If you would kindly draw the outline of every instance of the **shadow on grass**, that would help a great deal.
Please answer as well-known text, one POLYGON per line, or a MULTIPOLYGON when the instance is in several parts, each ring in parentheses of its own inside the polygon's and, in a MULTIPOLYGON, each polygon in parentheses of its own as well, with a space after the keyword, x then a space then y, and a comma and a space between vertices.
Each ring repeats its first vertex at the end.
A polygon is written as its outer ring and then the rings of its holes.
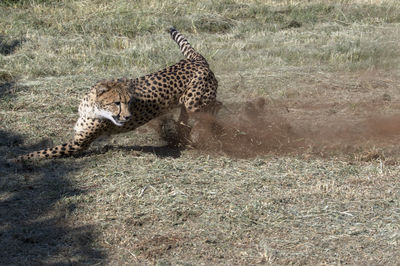
POLYGON ((6 41, 4 37, 0 35, 0 54, 5 55, 9 55, 15 52, 16 49, 22 44, 23 40, 18 40, 6 41))
POLYGON ((140 152, 152 154, 160 158, 179 158, 181 155, 182 148, 173 145, 155 146, 124 146, 120 145, 118 146, 106 145, 98 150, 90 150, 83 153, 79 156, 86 157, 84 156, 96 155, 105 153, 109 151, 115 151, 136 152, 140 152))
POLYGON ((3 82, 5 83, 0 83, 0 97, 2 97, 7 93, 14 87, 15 82, 3 82))
POLYGON ((17 80, 13 79, 12 78, 12 77, 0 72, 0 98, 1 104, 5 104, 5 109, 10 108, 10 110, 12 105, 13 107, 13 99, 18 96, 17 95, 19 92, 24 91, 28 91, 29 89, 30 88, 19 84, 17 80), (6 81, 2 80, 5 78, 6 81), (3 74, 7 75, 5 77, 3 74))
POLYGON ((60 161, 51 161, 35 166, 8 166, 5 161, 5 153, 17 150, 19 145, 23 142, 21 137, 12 133, 0 130, 0 262, 4 265, 37 264, 55 264, 60 265, 82 263, 89 264, 102 262, 106 258, 102 251, 97 250, 93 247, 96 234, 93 227, 88 225, 78 227, 69 225, 67 217, 77 208, 73 202, 68 203, 67 198, 80 195, 86 191, 77 188, 65 177, 69 174, 80 169, 79 165, 71 164, 60 161))
POLYGON ((184 149, 175 146, 169 145, 164 145, 166 146, 161 146, 157 147, 153 146, 142 146, 124 147, 120 147, 121 149, 125 150, 141 151, 139 152, 150 153, 156 155, 157 157, 164 158, 170 157, 173 158, 177 158, 181 157, 181 151, 184 149))

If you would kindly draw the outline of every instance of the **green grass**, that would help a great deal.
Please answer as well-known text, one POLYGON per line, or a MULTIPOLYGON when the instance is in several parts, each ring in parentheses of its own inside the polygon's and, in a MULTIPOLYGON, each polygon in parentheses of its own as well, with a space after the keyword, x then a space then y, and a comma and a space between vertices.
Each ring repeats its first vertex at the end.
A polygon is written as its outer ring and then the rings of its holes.
POLYGON ((399 260, 400 189, 399 184, 399 123, 400 7, 396 1, 241 1, 123 1, 86 0, 82 1, 9 1, 0 2, 0 262, 7 264, 194 264, 396 264, 399 260), (22 167, 7 166, 4 160, 15 155, 60 143, 72 137, 79 100, 97 80, 118 77, 135 77, 158 70, 181 59, 181 53, 165 30, 173 25, 184 34, 193 46, 207 58, 219 81, 218 98, 226 105, 218 117, 228 126, 227 136, 216 145, 205 135, 207 149, 176 150, 166 147, 154 129, 154 123, 129 133, 96 142, 83 156, 42 162, 22 167), (266 100, 266 107, 259 111, 256 99, 261 97, 266 100), (282 131, 281 126, 291 126, 282 131))

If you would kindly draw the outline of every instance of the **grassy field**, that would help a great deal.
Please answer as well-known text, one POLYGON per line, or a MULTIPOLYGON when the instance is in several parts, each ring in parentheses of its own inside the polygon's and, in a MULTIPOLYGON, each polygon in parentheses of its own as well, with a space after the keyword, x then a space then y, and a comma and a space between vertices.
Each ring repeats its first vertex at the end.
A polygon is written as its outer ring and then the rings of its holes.
POLYGON ((90 264, 135 265, 144 264, 170 265, 329 264, 397 264, 400 259, 400 95, 400 7, 397 0, 289 1, 223 0, 192 1, 60 0, 2 0, 0 4, 0 264, 36 264, 41 265, 90 264), (217 117, 220 135, 213 134, 207 120, 197 131, 198 139, 205 143, 197 148, 172 148, 160 137, 156 121, 133 132, 97 141, 82 156, 41 162, 23 166, 7 165, 6 159, 30 151, 62 143, 72 137, 80 99, 97 80, 119 77, 137 77, 163 68, 180 60, 182 55, 165 30, 174 25, 208 60, 219 81, 218 99, 225 105, 217 117))

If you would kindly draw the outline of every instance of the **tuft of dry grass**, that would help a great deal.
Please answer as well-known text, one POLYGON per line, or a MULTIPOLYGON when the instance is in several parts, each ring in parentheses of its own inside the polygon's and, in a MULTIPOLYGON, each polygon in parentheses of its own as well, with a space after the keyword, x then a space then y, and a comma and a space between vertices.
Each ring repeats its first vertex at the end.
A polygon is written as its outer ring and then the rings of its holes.
POLYGON ((0 3, 0 260, 4 264, 214 264, 396 264, 400 259, 399 237, 400 207, 398 126, 399 100, 399 39, 400 7, 395 0, 321 1, 245 1, 241 0, 207 1, 111 1, 96 0, 74 1, 15 1, 7 0, 0 3), (96 80, 114 77, 136 77, 162 68, 179 60, 183 56, 164 30, 173 24, 208 59, 220 83, 218 97, 225 105, 216 120, 199 127, 196 134, 207 144, 196 149, 169 147, 154 130, 156 122, 130 133, 99 141, 80 157, 41 162, 20 167, 6 165, 5 158, 62 142, 71 137, 79 100, 96 80), (216 135, 212 125, 220 126, 216 135))

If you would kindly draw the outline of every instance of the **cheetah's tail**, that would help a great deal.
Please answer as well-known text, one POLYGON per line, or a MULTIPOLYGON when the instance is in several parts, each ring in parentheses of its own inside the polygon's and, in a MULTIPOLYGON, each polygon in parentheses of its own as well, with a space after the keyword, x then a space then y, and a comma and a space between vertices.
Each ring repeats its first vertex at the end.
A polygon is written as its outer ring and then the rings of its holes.
POLYGON ((185 57, 190 60, 201 61, 205 61, 206 63, 206 59, 192 47, 185 37, 174 28, 173 27, 169 29, 169 33, 170 33, 174 41, 177 43, 185 57))
POLYGON ((8 163, 19 163, 32 161, 36 161, 44 159, 48 159, 58 157, 63 157, 70 156, 81 151, 85 148, 79 145, 73 140, 72 140, 67 143, 49 148, 37 151, 36 151, 7 160, 8 163))

